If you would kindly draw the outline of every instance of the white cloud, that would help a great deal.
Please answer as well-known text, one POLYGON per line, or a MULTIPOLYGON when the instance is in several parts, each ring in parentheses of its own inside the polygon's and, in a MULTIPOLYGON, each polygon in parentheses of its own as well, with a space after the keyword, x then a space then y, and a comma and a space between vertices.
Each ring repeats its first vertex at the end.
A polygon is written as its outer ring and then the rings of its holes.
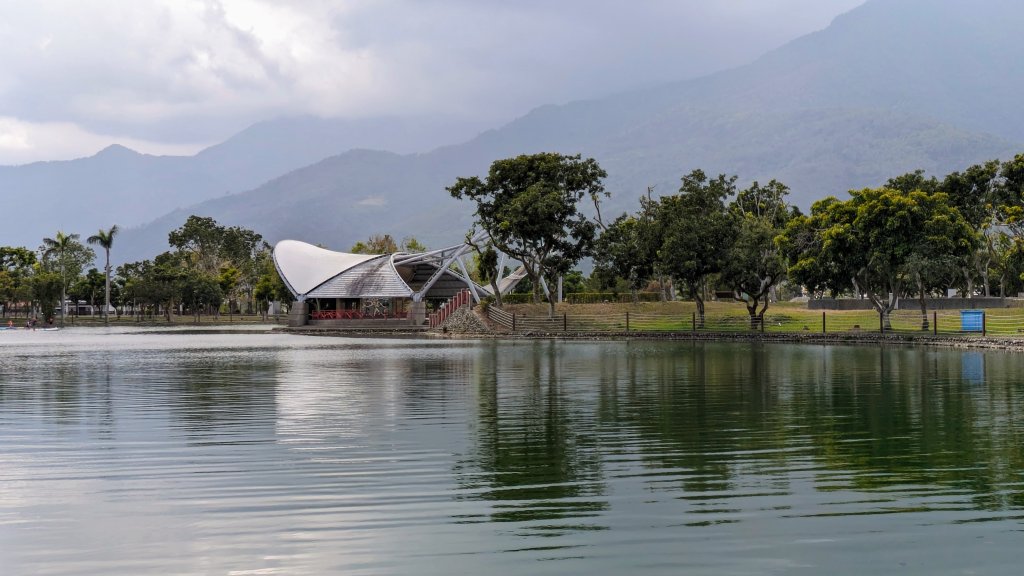
POLYGON ((188 143, 220 140, 254 121, 287 114, 363 117, 375 115, 445 114, 501 122, 538 105, 606 94, 641 85, 684 78, 744 62, 795 36, 825 26, 831 18, 863 0, 731 0, 725 3, 702 0, 564 0, 557 2, 538 0, 296 0, 96 0, 89 2, 0 0, 0 111, 32 129, 28 141, 11 128, 0 146, 0 164, 32 158, 60 158, 74 147, 53 145, 43 136, 66 127, 69 141, 84 142, 120 134, 139 142, 188 143))
POLYGON ((62 122, 44 123, 31 123, 8 117, 0 117, 0 156, 5 164, 17 165, 36 161, 42 158, 74 158, 92 155, 97 151, 116 142, 140 152, 157 155, 191 155, 210 143, 188 144, 154 142, 122 135, 89 133, 73 123, 62 122))

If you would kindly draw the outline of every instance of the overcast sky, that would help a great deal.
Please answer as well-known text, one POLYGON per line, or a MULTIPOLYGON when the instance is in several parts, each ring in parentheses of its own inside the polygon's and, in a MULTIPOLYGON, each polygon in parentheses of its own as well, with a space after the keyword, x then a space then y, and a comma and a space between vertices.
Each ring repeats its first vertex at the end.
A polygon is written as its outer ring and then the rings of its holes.
POLYGON ((540 105, 599 96, 641 86, 688 78, 743 64, 797 36, 826 27, 833 18, 865 0, 12 0, 0 0, 0 165, 86 156, 114 142, 149 153, 192 153, 262 119, 298 114, 348 117, 441 114, 499 125, 540 105))

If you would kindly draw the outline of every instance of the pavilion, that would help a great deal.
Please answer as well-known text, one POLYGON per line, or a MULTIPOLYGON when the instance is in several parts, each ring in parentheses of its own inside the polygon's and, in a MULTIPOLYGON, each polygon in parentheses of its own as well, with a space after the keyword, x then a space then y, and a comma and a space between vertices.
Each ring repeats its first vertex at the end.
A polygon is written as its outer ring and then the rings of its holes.
MULTIPOLYGON (((421 253, 399 253, 374 255, 345 253, 328 250, 297 240, 282 240, 274 246, 273 259, 279 275, 296 298, 289 321, 290 326, 314 325, 325 326, 419 326, 425 322, 429 310, 435 309, 462 291, 468 291, 475 303, 493 291, 472 281, 464 259, 472 249, 468 243, 421 253)), ((503 293, 511 289, 524 275, 521 269, 503 278, 499 286, 503 293)))

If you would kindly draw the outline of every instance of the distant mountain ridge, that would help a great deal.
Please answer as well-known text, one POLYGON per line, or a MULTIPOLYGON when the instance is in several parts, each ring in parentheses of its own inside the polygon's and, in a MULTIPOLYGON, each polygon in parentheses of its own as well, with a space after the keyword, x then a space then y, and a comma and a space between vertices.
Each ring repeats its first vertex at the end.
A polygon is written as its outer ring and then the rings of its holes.
MULTIPOLYGON (((1024 117, 1016 115, 1016 99, 1024 87, 1024 46, 1010 30, 1024 19, 1024 6, 1008 0, 978 0, 969 4, 923 0, 872 0, 836 20, 827 29, 796 40, 747 65, 702 78, 600 99, 539 108, 499 129, 489 130, 464 143, 412 154, 352 150, 280 176, 248 191, 220 197, 170 213, 145 226, 125 231, 116 257, 127 261, 151 256, 166 248, 166 234, 194 213, 258 230, 271 242, 291 237, 343 250, 371 234, 413 235, 433 247, 461 240, 471 222, 471 206, 453 201, 443 189, 459 176, 482 174, 493 160, 524 153, 554 151, 595 157, 610 174, 606 185, 613 195, 603 213, 608 216, 636 208, 636 199, 651 185, 660 193, 675 192, 680 177, 694 168, 739 175, 742 181, 779 179, 793 188, 792 201, 806 208, 814 199, 874 184, 919 167, 937 176, 990 158, 1006 158, 1024 150, 1024 117)), ((214 166, 229 163, 231 158, 212 161, 214 166)))
POLYGON ((497 130, 487 131, 467 143, 417 155, 395 156, 369 152, 349 153, 308 167, 248 192, 194 206, 139 230, 169 230, 192 211, 260 230, 272 241, 292 237, 343 249, 373 233, 412 234, 434 246, 459 240, 470 224, 472 208, 452 201, 443 189, 458 176, 483 173, 492 160, 522 153, 556 151, 594 156, 609 173, 607 186, 613 195, 604 214, 636 209, 636 199, 651 185, 660 193, 674 192, 682 175, 694 168, 739 175, 743 181, 779 179, 793 188, 792 201, 806 208, 816 198, 882 183, 889 177, 920 168, 939 175, 991 158, 1005 158, 1024 149, 1024 117, 1016 114, 1015 98, 1024 86, 1024 74, 1016 74, 1024 60, 1024 47, 1010 31, 1024 19, 1024 6, 1005 0, 980 0, 969 5, 918 0, 874 0, 836 19, 827 29, 798 39, 747 65, 702 78, 596 100, 541 107, 497 130), (354 207, 371 193, 382 200, 376 211, 354 207))
POLYGON ((0 245, 24 245, 35 249, 44 236, 52 236, 58 229, 88 235, 117 223, 123 228, 140 225, 171 211, 214 198, 251 189, 293 170, 354 148, 369 147, 409 152, 428 150, 449 142, 461 141, 477 133, 481 126, 439 118, 381 118, 356 120, 324 119, 305 116, 278 119, 257 123, 222 143, 205 149, 193 156, 154 156, 139 153, 119 145, 112 145, 90 157, 67 161, 38 162, 19 166, 0 166, 0 197, 7 199, 36 199, 50 208, 41 216, 8 221, 0 232, 0 245))

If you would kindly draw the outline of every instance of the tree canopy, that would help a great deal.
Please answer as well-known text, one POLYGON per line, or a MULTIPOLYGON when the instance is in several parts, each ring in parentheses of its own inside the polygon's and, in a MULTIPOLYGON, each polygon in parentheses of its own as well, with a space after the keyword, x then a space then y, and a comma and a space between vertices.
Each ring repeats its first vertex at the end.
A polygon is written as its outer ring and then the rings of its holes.
MULTIPOLYGON (((543 280, 553 281, 558 275, 567 273, 583 258, 590 255, 599 225, 582 211, 581 204, 586 198, 591 200, 598 215, 601 198, 608 196, 602 183, 607 174, 595 160, 555 153, 540 153, 495 161, 484 179, 475 176, 460 178, 446 190, 456 199, 467 199, 475 203, 475 224, 489 234, 495 247, 521 262, 534 288, 534 301, 540 302, 538 287, 543 280)), ((550 299, 549 312, 553 314, 554 304, 550 299)))

